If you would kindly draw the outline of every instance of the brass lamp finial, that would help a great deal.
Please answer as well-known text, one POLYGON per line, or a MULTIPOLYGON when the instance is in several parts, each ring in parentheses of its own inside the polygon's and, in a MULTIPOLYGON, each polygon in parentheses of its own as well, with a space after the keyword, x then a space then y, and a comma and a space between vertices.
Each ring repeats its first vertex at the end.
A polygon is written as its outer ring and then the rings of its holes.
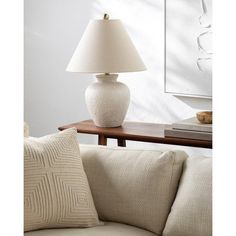
POLYGON ((105 20, 109 20, 109 15, 105 13, 103 19, 105 20))

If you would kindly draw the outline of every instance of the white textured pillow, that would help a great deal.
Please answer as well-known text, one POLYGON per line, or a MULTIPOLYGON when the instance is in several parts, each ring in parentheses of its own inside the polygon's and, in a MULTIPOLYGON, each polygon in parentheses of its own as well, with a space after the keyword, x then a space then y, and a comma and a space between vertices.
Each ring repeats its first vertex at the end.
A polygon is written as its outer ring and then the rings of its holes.
POLYGON ((72 128, 56 134, 50 135, 40 138, 29 138, 24 140, 24 206, 25 210, 24 215, 25 231, 47 228, 74 227, 86 227, 95 226, 99 224, 98 216, 95 208, 87 178, 83 168, 79 147, 77 140, 77 135, 76 130, 72 128))
POLYGON ((161 235, 178 187, 179 180, 182 172, 182 167, 187 156, 184 152, 178 151, 169 151, 165 152, 144 150, 133 150, 125 148, 94 147, 81 145, 81 155, 86 173, 87 174, 94 200, 98 213, 102 220, 107 221, 111 221, 129 224, 152 231, 158 235, 161 235))

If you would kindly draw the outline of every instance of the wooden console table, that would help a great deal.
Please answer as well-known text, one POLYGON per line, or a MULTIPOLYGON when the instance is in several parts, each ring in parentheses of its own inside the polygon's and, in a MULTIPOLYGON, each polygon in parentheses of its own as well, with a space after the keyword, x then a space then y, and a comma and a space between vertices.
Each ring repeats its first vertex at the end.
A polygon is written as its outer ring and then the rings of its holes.
POLYGON ((78 133, 94 134, 98 136, 98 145, 107 145, 107 138, 117 139, 118 146, 126 147, 126 140, 149 142, 156 143, 177 145, 197 147, 206 148, 212 148, 212 141, 199 140, 167 137, 164 136, 164 128, 171 125, 158 124, 154 123, 132 122, 124 122, 123 126, 112 128, 104 128, 95 126, 92 120, 87 120, 63 126, 57 128, 61 131, 68 128, 75 127, 78 133))

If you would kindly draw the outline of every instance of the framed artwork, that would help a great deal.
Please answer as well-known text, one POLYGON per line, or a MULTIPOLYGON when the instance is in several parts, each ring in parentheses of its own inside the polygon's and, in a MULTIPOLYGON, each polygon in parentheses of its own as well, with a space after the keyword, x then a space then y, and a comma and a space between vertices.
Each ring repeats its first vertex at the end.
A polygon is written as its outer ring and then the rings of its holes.
POLYGON ((212 0, 165 0, 165 92, 185 96, 211 98, 212 96, 212 0))

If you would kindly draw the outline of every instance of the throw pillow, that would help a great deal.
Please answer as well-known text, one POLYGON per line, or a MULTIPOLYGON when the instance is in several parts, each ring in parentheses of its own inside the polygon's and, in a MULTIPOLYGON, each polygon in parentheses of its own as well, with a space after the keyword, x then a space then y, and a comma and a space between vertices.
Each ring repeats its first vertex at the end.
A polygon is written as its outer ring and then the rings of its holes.
POLYGON ((29 138, 24 140, 24 206, 25 210, 24 215, 24 225, 25 231, 47 228, 74 227, 86 227, 95 226, 99 224, 98 216, 94 204, 87 178, 83 168, 79 147, 77 140, 77 135, 76 130, 72 128, 59 133, 39 138, 29 138))

